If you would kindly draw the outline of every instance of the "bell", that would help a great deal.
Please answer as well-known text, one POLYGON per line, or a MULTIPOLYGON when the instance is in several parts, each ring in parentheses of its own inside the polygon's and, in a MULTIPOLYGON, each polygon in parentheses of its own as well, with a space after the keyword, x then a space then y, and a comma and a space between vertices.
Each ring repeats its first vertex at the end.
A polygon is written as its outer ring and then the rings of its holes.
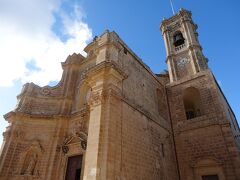
POLYGON ((184 39, 182 34, 180 33, 179 33, 175 35, 174 38, 174 44, 176 47, 181 45, 184 44, 184 40, 186 39, 184 39))

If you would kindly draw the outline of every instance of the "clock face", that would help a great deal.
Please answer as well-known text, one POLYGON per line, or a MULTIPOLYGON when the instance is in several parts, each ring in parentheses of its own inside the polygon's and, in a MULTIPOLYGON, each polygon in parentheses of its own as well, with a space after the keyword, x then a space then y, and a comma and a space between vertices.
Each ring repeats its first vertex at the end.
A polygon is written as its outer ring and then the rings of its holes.
POLYGON ((189 63, 190 61, 190 60, 186 58, 181 58, 183 59, 179 59, 177 62, 177 65, 181 67, 182 67, 189 63))

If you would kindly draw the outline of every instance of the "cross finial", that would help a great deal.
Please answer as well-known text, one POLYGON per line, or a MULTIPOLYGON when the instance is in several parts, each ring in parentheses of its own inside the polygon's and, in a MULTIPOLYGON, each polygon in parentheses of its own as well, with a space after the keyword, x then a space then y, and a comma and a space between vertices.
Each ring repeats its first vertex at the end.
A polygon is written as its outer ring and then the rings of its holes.
POLYGON ((172 0, 170 0, 170 2, 172 10, 173 15, 175 15, 175 12, 172 0))

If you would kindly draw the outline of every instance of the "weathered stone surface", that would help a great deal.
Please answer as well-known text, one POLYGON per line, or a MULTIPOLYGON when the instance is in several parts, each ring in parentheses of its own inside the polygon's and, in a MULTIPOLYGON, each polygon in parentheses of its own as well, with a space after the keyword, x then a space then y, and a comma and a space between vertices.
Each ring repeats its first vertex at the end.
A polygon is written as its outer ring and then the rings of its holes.
POLYGON ((208 175, 217 175, 220 180, 237 180, 240 176, 240 167, 239 128, 235 117, 227 101, 208 67, 196 34, 196 25, 192 22, 191 13, 182 9, 180 12, 168 20, 164 20, 161 26, 167 50, 167 63, 170 71, 155 75, 134 53, 119 37, 115 32, 105 32, 86 47, 87 57, 77 54, 70 55, 62 65, 63 69, 63 77, 56 87, 40 87, 32 83, 26 84, 18 97, 18 104, 15 110, 5 115, 5 119, 9 122, 9 126, 4 134, 4 141, 0 158, 0 180, 64 180, 68 164, 68 158, 72 156, 83 155, 80 180, 179 180, 199 180, 208 175), (180 44, 174 38, 179 31, 184 39, 182 44, 175 47, 174 44, 180 44))

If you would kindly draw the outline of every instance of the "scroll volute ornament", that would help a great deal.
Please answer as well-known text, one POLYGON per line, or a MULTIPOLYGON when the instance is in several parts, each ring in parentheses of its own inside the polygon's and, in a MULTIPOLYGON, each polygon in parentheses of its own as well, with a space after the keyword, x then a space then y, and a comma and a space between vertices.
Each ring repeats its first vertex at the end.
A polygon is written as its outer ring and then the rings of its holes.
POLYGON ((79 143, 82 149, 85 150, 86 150, 87 146, 87 139, 88 135, 86 133, 82 132, 76 132, 78 133, 74 134, 71 135, 66 138, 61 146, 62 152, 65 154, 67 154, 69 150, 69 145, 79 143))

